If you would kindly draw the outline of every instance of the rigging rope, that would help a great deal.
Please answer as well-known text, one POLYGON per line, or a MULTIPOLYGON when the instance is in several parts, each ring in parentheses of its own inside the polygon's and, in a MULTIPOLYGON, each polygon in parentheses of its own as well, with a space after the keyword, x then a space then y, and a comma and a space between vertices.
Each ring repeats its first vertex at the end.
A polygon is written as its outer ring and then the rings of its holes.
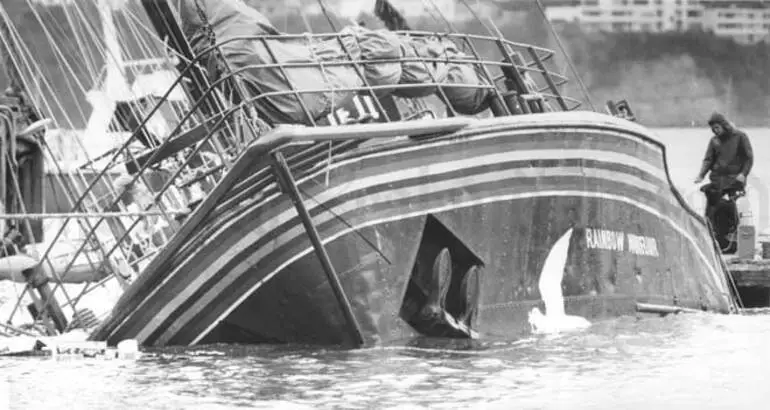
POLYGON ((545 22, 548 26, 554 38, 566 61, 577 81, 588 103, 593 111, 597 111, 593 103, 588 90, 577 70, 574 65, 572 60, 561 41, 560 37, 551 23, 547 16, 545 9, 540 0, 534 0, 545 22))
MULTIPOLYGON (((39 23, 43 34, 51 47, 55 57, 61 68, 65 69, 64 78, 65 82, 71 93, 76 92, 72 87, 70 76, 73 77, 78 89, 84 96, 86 89, 78 77, 69 60, 65 56, 65 54, 58 45, 58 41, 53 37, 46 23, 35 6, 32 4, 31 0, 25 0, 30 8, 33 15, 39 23)), ((59 101, 58 107, 67 118, 67 111, 59 101)), ((74 103, 77 104, 78 110, 82 113, 84 112, 76 98, 74 103)), ((49 84, 52 94, 56 94, 56 89, 49 84)), ((42 68, 49 70, 48 64, 42 68)))
MULTIPOLYGON (((47 51, 38 44, 29 44, 23 41, 18 26, 11 25, 12 20, 0 5, 1 19, 6 22, 11 33, 0 39, 0 44, 13 49, 9 56, 10 65, 21 70, 20 81, 36 100, 49 114, 59 112, 65 115, 57 117, 74 129, 72 115, 77 113, 65 110, 56 86, 63 83, 70 94, 85 94, 86 86, 82 79, 84 75, 88 78, 95 79, 99 71, 96 66, 96 56, 101 56, 106 61, 119 56, 110 55, 103 42, 97 40, 87 42, 89 32, 93 39, 103 39, 86 16, 86 6, 79 2, 56 9, 63 11, 65 18, 58 21, 50 9, 38 9, 28 0, 27 5, 33 10, 30 14, 35 21, 40 24, 43 37, 51 51, 56 64, 41 65, 34 61, 47 51), (72 53, 58 44, 63 37, 73 39, 77 53, 72 53), (61 82, 54 84, 53 80, 62 77, 61 82)), ((116 39, 121 50, 132 49, 129 57, 158 55, 156 51, 159 47, 152 47, 152 37, 140 34, 143 27, 146 31, 146 26, 135 13, 128 11, 124 20, 115 23, 116 39)), ((87 158, 89 155, 80 138, 74 138, 87 158)), ((58 166, 55 156, 48 146, 48 156, 58 166)), ((133 71, 141 73, 144 62, 140 62, 133 71)), ((85 117, 82 107, 78 107, 81 116, 85 117)), ((67 292, 63 289, 65 296, 69 299, 67 292)), ((163 44, 158 40, 157 45, 163 44)), ((82 174, 76 173, 82 178, 82 174)))

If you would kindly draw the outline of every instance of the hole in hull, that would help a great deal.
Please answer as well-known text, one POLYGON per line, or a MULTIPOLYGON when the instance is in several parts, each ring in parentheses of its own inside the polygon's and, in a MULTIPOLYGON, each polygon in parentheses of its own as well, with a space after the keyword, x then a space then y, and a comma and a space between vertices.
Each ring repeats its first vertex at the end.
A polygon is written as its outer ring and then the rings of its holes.
POLYGON ((483 262, 463 242, 432 215, 427 216, 418 250, 400 312, 401 317, 422 335, 430 337, 453 337, 466 338, 471 337, 478 303, 479 282, 483 271, 483 262))

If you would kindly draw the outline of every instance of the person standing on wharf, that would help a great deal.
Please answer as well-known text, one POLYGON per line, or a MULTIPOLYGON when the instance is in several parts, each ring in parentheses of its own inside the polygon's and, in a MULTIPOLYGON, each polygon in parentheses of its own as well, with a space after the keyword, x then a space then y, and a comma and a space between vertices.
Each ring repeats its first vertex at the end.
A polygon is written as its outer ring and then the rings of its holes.
POLYGON ((714 112, 709 119, 708 123, 714 135, 709 141, 700 172, 695 179, 696 184, 702 182, 706 174, 710 172, 709 178, 710 182, 701 188, 707 197, 706 215, 710 220, 722 194, 743 190, 748 176, 753 166, 753 150, 749 139, 747 135, 733 126, 724 115, 714 112))

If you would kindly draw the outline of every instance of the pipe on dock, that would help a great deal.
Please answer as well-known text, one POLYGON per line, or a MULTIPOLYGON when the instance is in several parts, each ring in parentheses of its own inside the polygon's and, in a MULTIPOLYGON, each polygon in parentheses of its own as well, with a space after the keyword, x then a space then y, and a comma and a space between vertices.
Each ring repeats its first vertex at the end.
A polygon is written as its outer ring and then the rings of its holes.
POLYGON ((649 313, 665 315, 667 314, 690 313, 701 313, 701 310, 677 306, 661 305, 657 304, 643 303, 636 302, 636 308, 637 312, 644 313, 649 313))

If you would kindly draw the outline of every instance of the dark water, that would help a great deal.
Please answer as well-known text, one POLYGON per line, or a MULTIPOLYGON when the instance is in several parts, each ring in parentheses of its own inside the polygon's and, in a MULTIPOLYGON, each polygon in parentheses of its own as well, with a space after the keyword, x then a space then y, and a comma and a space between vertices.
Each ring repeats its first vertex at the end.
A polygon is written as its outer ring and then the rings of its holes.
POLYGON ((348 351, 300 347, 226 347, 149 351, 138 361, 18 359, 0 360, 0 408, 103 409, 137 408, 142 409, 275 408, 341 408, 626 409, 722 409, 769 408, 770 394, 767 375, 770 371, 770 311, 737 316, 703 314, 650 318, 626 317, 596 324, 588 331, 569 335, 536 337, 518 341, 477 343, 472 345, 442 341, 420 341, 417 345, 348 351))

